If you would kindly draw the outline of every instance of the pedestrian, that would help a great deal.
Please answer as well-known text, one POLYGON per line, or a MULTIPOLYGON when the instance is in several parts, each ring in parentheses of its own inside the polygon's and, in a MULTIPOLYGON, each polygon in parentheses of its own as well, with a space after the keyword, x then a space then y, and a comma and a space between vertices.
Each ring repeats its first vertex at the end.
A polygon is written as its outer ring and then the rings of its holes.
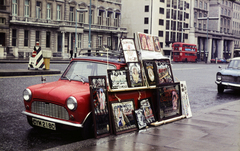
POLYGON ((70 58, 74 57, 73 56, 73 50, 71 48, 70 53, 70 58))

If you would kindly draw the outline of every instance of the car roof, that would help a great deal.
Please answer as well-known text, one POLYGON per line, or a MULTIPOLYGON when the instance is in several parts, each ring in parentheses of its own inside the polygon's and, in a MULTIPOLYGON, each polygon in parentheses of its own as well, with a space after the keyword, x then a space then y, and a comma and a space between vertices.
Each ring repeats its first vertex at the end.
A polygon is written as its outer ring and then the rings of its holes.
POLYGON ((240 60, 240 57, 234 57, 236 58, 232 58, 231 60, 240 60))
POLYGON ((119 63, 121 64, 126 63, 124 58, 111 57, 109 56, 110 57, 102 56, 79 56, 71 60, 73 61, 82 60, 86 60, 99 61, 115 63, 119 63))

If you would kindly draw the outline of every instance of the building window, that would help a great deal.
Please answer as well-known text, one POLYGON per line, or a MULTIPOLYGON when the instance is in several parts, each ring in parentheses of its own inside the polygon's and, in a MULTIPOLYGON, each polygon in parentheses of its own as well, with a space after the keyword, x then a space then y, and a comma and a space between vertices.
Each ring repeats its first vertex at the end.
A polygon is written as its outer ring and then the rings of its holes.
POLYGON ((149 12, 149 6, 147 4, 145 7, 145 11, 144 9, 145 12, 149 12))
POLYGON ((194 12, 194 18, 197 19, 197 12, 194 12))
POLYGON ((170 0, 167 0, 167 7, 170 7, 170 0))
POLYGON ((163 19, 159 19, 159 25, 164 25, 164 20, 163 19))
POLYGON ((74 21, 74 7, 70 7, 69 17, 69 21, 74 21))
POLYGON ((228 10, 228 16, 230 16, 230 10, 228 10))
POLYGON ((169 30, 170 22, 169 20, 166 20, 166 30, 169 30))
POLYGON ((16 29, 12 29, 12 46, 16 46, 17 38, 17 30, 16 29))
POLYGON ((199 8, 202 8, 202 1, 200 1, 199 4, 199 8))
POLYGON ((144 24, 148 24, 149 22, 149 18, 145 17, 147 18, 144 18, 144 24))
POLYGON ((203 28, 200 26, 202 26, 200 22, 199 25, 199 29, 203 28))
POLYGON ((49 19, 50 21, 51 17, 51 4, 49 2, 47 5, 47 19, 49 19))
POLYGON ((148 29, 144 29, 144 33, 148 34, 148 29))
POLYGON ((206 24, 203 24, 203 29, 206 29, 206 24))
POLYGON ((103 38, 101 34, 99 37, 98 35, 98 48, 102 48, 102 44, 103 40, 102 41, 103 38))
POLYGON ((111 26, 111 24, 112 12, 108 11, 107 13, 106 24, 107 26, 111 26))
POLYGON ((30 11, 30 1, 29 0, 25 0, 24 12, 24 16, 27 17, 29 17, 30 11))
POLYGON ((61 5, 57 5, 57 20, 61 20, 61 5))
POLYGON ((159 31, 158 34, 159 37, 163 37, 163 31, 159 31))
POLYGON ((198 7, 198 0, 195 0, 195 7, 198 7))
POLYGON ((167 9, 166 12, 166 18, 168 18, 169 20, 170 16, 170 9, 167 9))
POLYGON ((110 50, 111 49, 112 43, 111 37, 107 37, 107 46, 110 50))
POLYGON ((28 46, 29 36, 29 31, 28 30, 24 30, 24 46, 28 46))
POLYGON ((79 12, 79 21, 80 23, 84 23, 85 21, 85 13, 83 12, 79 12))
POLYGON ((159 12, 160 14, 164 14, 164 8, 159 8, 159 12))
POLYGON ((168 42, 169 40, 169 32, 167 31, 165 35, 165 41, 168 42))
POLYGON ((46 47, 49 48, 50 48, 50 47, 51 37, 50 39, 51 33, 50 32, 46 32, 46 47))
POLYGON ((159 1, 164 3, 166 1, 163 0, 161 0, 159 1))
POLYGON ((77 43, 78 41, 77 46, 79 48, 81 48, 82 40, 82 34, 78 34, 77 37, 78 38, 77 41, 78 39, 77 43))
POLYGON ((207 10, 207 4, 208 3, 204 2, 204 10, 207 10))
POLYGON ((41 2, 37 1, 36 6, 36 18, 41 18, 41 2))
POLYGON ((183 39, 188 39, 188 34, 184 34, 184 36, 185 38, 183 39))
POLYGON ((17 0, 12 0, 12 14, 13 16, 17 16, 18 12, 17 14, 18 10, 18 5, 17 0))
POLYGON ((115 27, 119 27, 120 13, 115 13, 114 24, 115 27))
POLYGON ((36 39, 35 43, 38 42, 40 43, 40 31, 36 31, 36 39))
POLYGON ((104 11, 103 10, 99 10, 98 17, 98 25, 103 25, 103 15, 104 11))
POLYGON ((0 24, 5 24, 6 23, 6 19, 1 17, 0 18, 0 24))

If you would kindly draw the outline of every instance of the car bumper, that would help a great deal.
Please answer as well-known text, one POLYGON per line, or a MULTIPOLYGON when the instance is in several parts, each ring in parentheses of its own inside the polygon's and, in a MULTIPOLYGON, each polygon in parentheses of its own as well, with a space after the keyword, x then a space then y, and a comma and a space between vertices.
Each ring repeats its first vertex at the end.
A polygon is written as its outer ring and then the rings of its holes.
POLYGON ((224 88, 235 89, 240 89, 240 84, 234 83, 224 82, 218 81, 216 81, 214 82, 218 85, 224 86, 224 88))
POLYGON ((76 128, 83 128, 83 125, 82 124, 78 124, 65 121, 60 120, 47 117, 31 113, 24 111, 21 113, 28 116, 28 117, 32 117, 43 120, 49 121, 54 123, 63 125, 76 128))

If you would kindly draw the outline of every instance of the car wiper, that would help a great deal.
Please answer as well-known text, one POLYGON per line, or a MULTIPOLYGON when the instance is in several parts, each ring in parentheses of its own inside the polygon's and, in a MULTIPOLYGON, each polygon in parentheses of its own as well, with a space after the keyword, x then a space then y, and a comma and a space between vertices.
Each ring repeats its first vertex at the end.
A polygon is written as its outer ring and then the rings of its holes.
POLYGON ((66 76, 64 77, 66 78, 70 81, 72 80, 66 76))
POLYGON ((84 85, 85 82, 81 76, 76 74, 75 74, 74 78, 76 76, 80 78, 81 82, 83 82, 84 85))

